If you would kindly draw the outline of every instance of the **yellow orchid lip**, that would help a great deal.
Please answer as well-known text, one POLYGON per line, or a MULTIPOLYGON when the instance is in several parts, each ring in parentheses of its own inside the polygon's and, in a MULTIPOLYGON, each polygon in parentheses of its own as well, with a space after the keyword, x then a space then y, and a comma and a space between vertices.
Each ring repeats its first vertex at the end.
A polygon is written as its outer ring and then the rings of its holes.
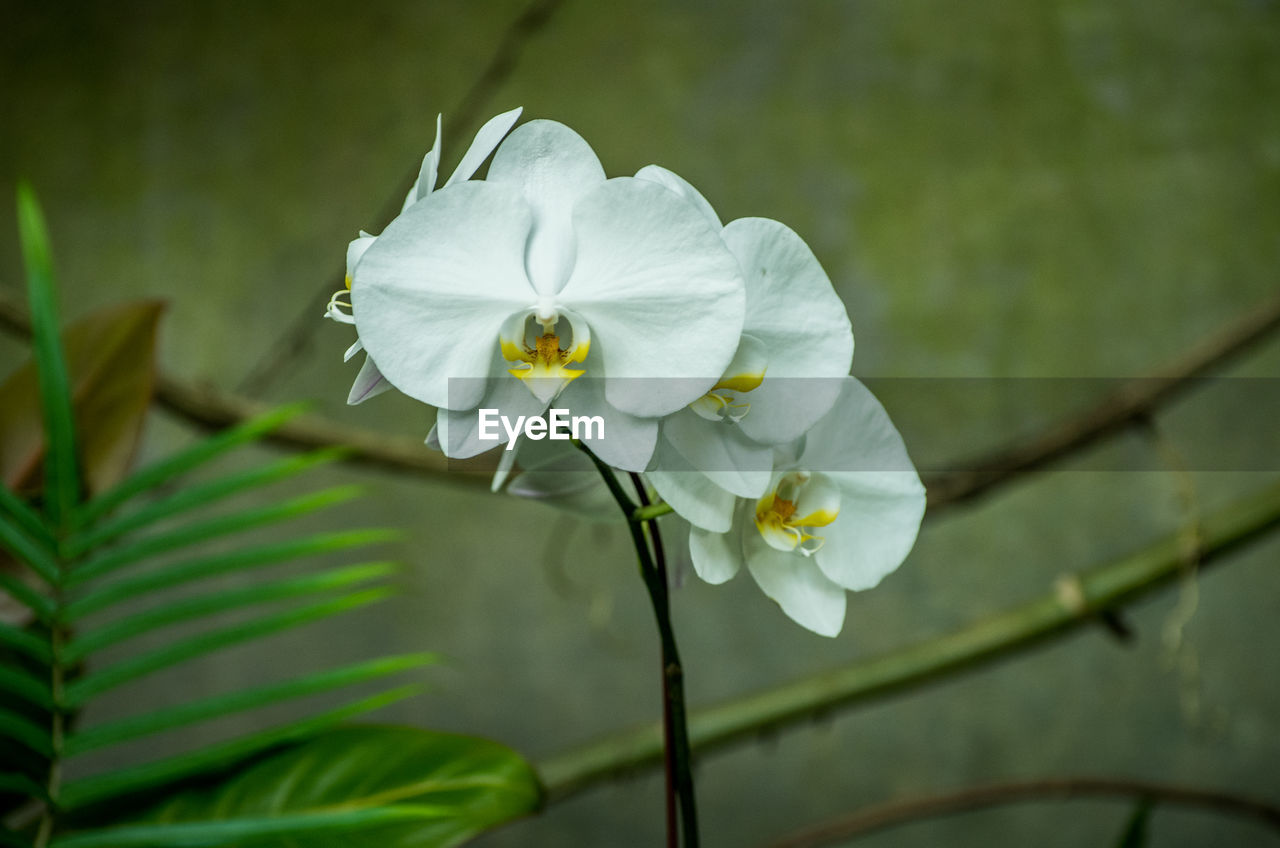
POLYGON ((839 513, 839 491, 825 478, 800 471, 788 473, 781 478, 776 487, 758 500, 755 512, 755 525, 769 547, 786 552, 798 551, 805 556, 813 556, 823 545, 826 539, 811 532, 815 528, 827 526, 835 521, 839 513))
POLYGON ((560 320, 559 314, 543 314, 545 310, 540 309, 517 314, 508 321, 500 335, 499 342, 502 355, 506 360, 520 364, 508 370, 510 374, 523 382, 537 398, 549 402, 573 380, 585 373, 585 369, 573 369, 570 365, 583 362, 587 358, 590 348, 590 335, 585 323, 566 316, 572 340, 567 347, 562 347, 559 334, 555 331, 560 320), (529 340, 529 323, 535 320, 544 331, 529 340))
POLYGON ((738 395, 749 393, 760 386, 764 379, 767 368, 767 352, 762 342, 753 336, 744 335, 732 361, 722 377, 706 394, 689 405, 696 414, 707 420, 738 422, 750 412, 751 404, 739 399, 738 395))

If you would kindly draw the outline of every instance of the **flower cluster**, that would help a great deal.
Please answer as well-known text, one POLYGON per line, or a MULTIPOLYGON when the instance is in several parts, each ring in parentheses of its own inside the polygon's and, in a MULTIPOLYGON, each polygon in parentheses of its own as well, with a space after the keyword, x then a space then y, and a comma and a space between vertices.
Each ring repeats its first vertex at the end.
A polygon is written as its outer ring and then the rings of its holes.
MULTIPOLYGON (((689 554, 697 574, 711 584, 726 581, 744 564, 764 592, 798 623, 827 636, 841 631, 846 591, 869 588, 898 566, 912 547, 924 507, 924 492, 899 436, 881 406, 849 373, 854 344, 849 318, 819 263, 801 238, 778 221, 747 217, 723 224, 707 200, 680 176, 651 164, 633 176, 608 179, 589 144, 562 123, 534 119, 512 131, 519 109, 487 122, 444 187, 436 189, 440 131, 400 215, 377 237, 363 233, 348 247, 348 286, 331 300, 328 316, 355 325, 360 338, 346 355, 368 354, 348 400, 355 404, 391 386, 438 409, 430 441, 451 457, 469 457, 519 436, 509 429, 495 438, 483 430, 480 409, 514 418, 544 415, 552 404, 603 424, 582 442, 604 463, 621 471, 644 472, 648 484, 689 526, 689 554), (484 180, 470 179, 491 152, 494 156, 484 180)), ((519 492, 580 503, 579 479, 560 469, 582 456, 558 443, 521 440, 519 492)), ((518 452, 507 449, 497 481, 503 480, 518 452)))

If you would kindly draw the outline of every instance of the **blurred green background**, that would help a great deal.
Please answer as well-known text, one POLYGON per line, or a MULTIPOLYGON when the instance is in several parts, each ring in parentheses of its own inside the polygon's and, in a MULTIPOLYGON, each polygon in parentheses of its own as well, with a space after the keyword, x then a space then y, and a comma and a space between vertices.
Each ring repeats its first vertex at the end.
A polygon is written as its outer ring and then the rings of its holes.
MULTIPOLYGON (((478 119, 517 106, 579 130, 614 176, 655 161, 688 177, 727 219, 756 214, 782 220, 807 239, 847 304, 858 341, 853 373, 865 377, 1119 377, 1142 376, 1280 289, 1280 5, 1272 0, 1053 0, 942 2, 564 2, 523 43, 512 72, 479 107, 478 119)), ((321 321, 321 291, 359 228, 378 228, 377 213, 431 143, 436 112, 444 112, 446 174, 475 130, 450 121, 525 2, 336 3, 8 3, 0 43, 0 189, 9 198, 20 174, 34 182, 49 216, 67 318, 122 299, 154 295, 170 299, 160 356, 166 370, 234 389, 301 312, 317 320, 308 355, 278 369, 262 398, 317 398, 322 412, 357 425, 425 437, 430 410, 391 394, 350 410, 342 404, 357 365, 341 363, 352 330, 321 321)), ((1177 653, 1161 640, 1181 593, 1170 589, 1130 611, 1137 641, 1123 647, 1096 629, 1001 665, 706 757, 696 773, 707 846, 751 845, 874 801, 991 780, 1082 773, 1165 780, 1273 796, 1280 781, 1280 541, 1270 539, 1204 577, 1177 653)), ((200 677, 157 675, 148 696, 161 703, 380 653, 430 649, 449 656, 449 666, 427 671, 431 693, 383 712, 382 719, 494 736, 535 759, 658 715, 657 638, 622 526, 581 524, 533 505, 385 473, 338 468, 309 478, 364 482, 369 496, 315 524, 399 526, 408 534, 387 553, 408 563, 401 596, 379 608, 202 661, 200 677)), ((937 634, 1048 590, 1056 578, 1173 531, 1184 517, 1170 473, 1096 469, 1160 465, 1148 440, 1133 433, 928 524, 911 559, 876 591, 852 597, 844 634, 830 642, 796 627, 743 576, 720 588, 689 579, 673 599, 692 704, 708 703, 937 634)), ((1243 472, 1197 471, 1196 496, 1209 509, 1264 483, 1280 469, 1280 426, 1245 397, 1211 389, 1182 400, 1158 419, 1171 445, 1193 457, 1229 452, 1243 472)), ((1131 809, 1122 802, 1018 806, 902 828, 859 845, 1113 845, 1131 809)), ((658 844, 661 831, 661 775, 650 774, 605 786, 479 841, 484 846, 658 844)), ((1071 405, 987 396, 943 404, 905 385, 884 393, 914 455, 933 463, 1001 442, 1071 405)), ((1252 824, 1162 807, 1153 821, 1152 846, 1265 845, 1275 837, 1252 824)), ((0 284, 14 290, 21 278, 12 206, 0 205, 0 284)), ((149 423, 143 461, 193 437, 188 425, 158 412, 149 423)), ((1272 341, 1230 371, 1259 378, 1280 374, 1280 346, 1272 341)), ((226 721, 172 744, 181 747, 243 729, 261 716, 226 721)), ((98 717, 125 715, 136 704, 105 698, 98 717)), ((0 343, 5 372, 24 349, 6 336, 0 343)))

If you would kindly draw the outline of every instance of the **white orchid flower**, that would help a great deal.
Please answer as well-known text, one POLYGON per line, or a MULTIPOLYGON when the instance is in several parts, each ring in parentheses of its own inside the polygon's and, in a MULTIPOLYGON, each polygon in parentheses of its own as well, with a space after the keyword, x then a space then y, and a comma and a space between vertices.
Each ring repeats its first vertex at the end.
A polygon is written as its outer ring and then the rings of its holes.
POLYGON ((742 336, 733 360, 711 390, 663 422, 649 480, 662 497, 695 526, 721 533, 729 528, 736 497, 760 497, 772 479, 772 446, 796 440, 832 407, 849 371, 854 345, 852 330, 845 308, 815 256, 800 237, 780 222, 762 218, 740 218, 723 227, 711 205, 691 184, 672 172, 653 165, 639 170, 637 177, 661 183, 687 199, 708 221, 721 230, 723 240, 740 264, 746 285, 746 312, 742 336))
POLYGON ((899 566, 913 546, 925 507, 925 492, 898 433, 882 406, 860 382, 847 376, 835 405, 807 434, 780 454, 778 467, 761 497, 736 499, 732 528, 722 534, 690 526, 689 549, 695 572, 708 583, 719 584, 735 576, 744 562, 760 588, 799 624, 821 635, 836 636, 842 628, 846 606, 845 590, 859 591, 872 588, 899 566))
MULTIPOLYGON (((517 108, 494 117, 483 125, 445 185, 470 179, 519 118, 523 108, 517 108)), ((345 288, 335 293, 330 300, 324 316, 342 323, 355 324, 349 297, 354 271, 364 253, 373 244, 377 237, 361 230, 359 236, 348 245, 346 260, 345 288)), ((432 147, 425 156, 417 178, 407 194, 402 207, 402 212, 436 189, 441 148, 441 130, 442 116, 437 115, 436 134, 432 147)), ((346 401, 353 406, 384 392, 393 387, 384 378, 371 356, 367 355, 346 401)), ((358 339, 344 354, 344 361, 348 361, 364 348, 358 339)))
POLYGON ((690 404, 713 387, 737 350, 745 310, 742 274, 716 228, 680 195, 651 181, 633 178, 606 179, 598 159, 584 140, 563 124, 538 119, 516 129, 498 148, 484 181, 449 185, 408 207, 364 253, 353 274, 352 297, 359 336, 386 379, 407 394, 441 409, 437 422, 441 444, 448 456, 467 456, 496 446, 477 437, 477 407, 494 408, 509 416, 540 414, 554 398, 578 414, 604 416, 606 437, 590 443, 597 456, 617 467, 640 471, 653 453, 658 419, 690 404))

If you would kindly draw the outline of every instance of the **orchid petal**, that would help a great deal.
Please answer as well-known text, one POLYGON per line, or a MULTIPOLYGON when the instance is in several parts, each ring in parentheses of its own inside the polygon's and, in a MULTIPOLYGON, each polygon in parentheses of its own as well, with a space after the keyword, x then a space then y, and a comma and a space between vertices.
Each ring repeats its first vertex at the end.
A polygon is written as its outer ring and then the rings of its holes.
POLYGON ((437 192, 416 204, 391 223, 360 260, 353 283, 352 295, 360 338, 386 378, 404 393, 436 407, 470 409, 478 403, 484 387, 476 380, 454 379, 454 392, 450 391, 451 378, 481 378, 490 374, 502 323, 514 312, 527 308, 533 295, 524 274, 522 256, 533 219, 529 207, 508 188, 470 180, 437 192))
POLYGON ((660 436, 654 453, 653 468, 646 472, 646 478, 650 481, 660 497, 674 509, 677 514, 698 528, 722 534, 731 528, 736 500, 733 494, 716 485, 703 474, 695 470, 664 436, 660 436))
POLYGON ((471 145, 463 156, 453 173, 445 184, 446 187, 457 182, 470 179, 487 157, 491 154, 518 119, 522 112, 522 106, 494 117, 485 123, 476 134, 471 145))
POLYGON ((701 472, 719 487, 740 497, 757 498, 764 494, 771 480, 773 468, 772 451, 769 447, 756 444, 745 438, 732 423, 721 421, 707 421, 691 410, 682 410, 663 420, 663 435, 688 462, 691 468, 701 472))
POLYGON ((728 224, 722 236, 742 267, 747 293, 744 332, 760 339, 769 351, 768 371, 764 383, 749 396, 753 411, 740 422, 744 433, 758 441, 774 444, 798 438, 826 413, 839 393, 839 378, 848 375, 854 347, 852 330, 845 308, 818 261, 802 239, 782 223, 762 218, 741 218, 728 224))
POLYGON ((371 356, 366 357, 349 393, 347 401, 348 405, 356 405, 385 392, 393 387, 383 377, 371 356))
POLYGON ((513 187, 521 191, 533 210, 533 230, 527 245, 528 278, 540 295, 551 296, 561 289, 570 276, 576 250, 576 240, 573 225, 573 209, 582 197, 605 180, 603 168, 591 148, 577 133, 560 123, 546 120, 534 120, 523 125, 510 134, 496 151, 485 182, 513 187))
POLYGON ((602 417, 604 424, 601 433, 580 439, 602 461, 606 464, 625 471, 640 472, 648 465, 653 454, 658 435, 658 419, 635 416, 616 408, 609 403, 605 395, 610 380, 603 378, 584 378, 571 382, 557 400, 557 406, 563 404, 573 416, 602 417))
POLYGON ((346 255, 346 282, 348 289, 356 267, 364 254, 378 238, 360 230, 359 236, 348 244, 346 255))
POLYGON ((709 223, 719 230, 723 227, 721 220, 711 205, 700 192, 687 181, 668 169, 655 165, 648 165, 636 172, 636 177, 658 183, 673 191, 694 205, 709 223))
POLYGON ((845 379, 843 392, 830 413, 816 424, 806 439, 801 461, 807 468, 820 469, 841 489, 840 518, 822 531, 827 544, 815 555, 818 564, 829 578, 851 590, 871 589, 903 561, 914 544, 926 503, 926 493, 911 463, 902 440, 883 407, 863 385, 852 377, 845 379))
POLYGON ((749 533, 744 540, 745 556, 750 573, 765 594, 776 602, 791 619, 819 635, 835 637, 842 629, 846 608, 846 598, 844 590, 825 576, 809 558, 773 549, 757 533, 749 533))
POLYGON ((497 439, 481 439, 480 434, 480 409, 495 409, 515 426, 520 416, 528 417, 542 415, 548 405, 530 394, 524 386, 517 381, 502 377, 476 382, 484 384, 484 392, 478 407, 461 410, 440 409, 437 414, 437 431, 442 450, 448 457, 458 459, 468 458, 508 443, 509 436, 501 422, 489 428, 491 433, 496 433, 497 439))
POLYGON ((740 569, 742 562, 742 553, 739 543, 740 538, 737 534, 709 532, 695 526, 690 528, 689 549, 694 570, 702 580, 713 585, 719 585, 734 577, 740 569))
POLYGON ((559 295, 585 318, 595 339, 608 340, 598 351, 611 378, 605 394, 615 407, 640 416, 666 416, 702 396, 719 379, 737 349, 745 307, 740 271, 717 233, 695 208, 658 184, 634 178, 617 178, 603 183, 580 200, 573 213, 578 237, 578 255, 572 276, 559 295), (638 391, 625 383, 636 378, 661 378, 666 390, 638 391))

